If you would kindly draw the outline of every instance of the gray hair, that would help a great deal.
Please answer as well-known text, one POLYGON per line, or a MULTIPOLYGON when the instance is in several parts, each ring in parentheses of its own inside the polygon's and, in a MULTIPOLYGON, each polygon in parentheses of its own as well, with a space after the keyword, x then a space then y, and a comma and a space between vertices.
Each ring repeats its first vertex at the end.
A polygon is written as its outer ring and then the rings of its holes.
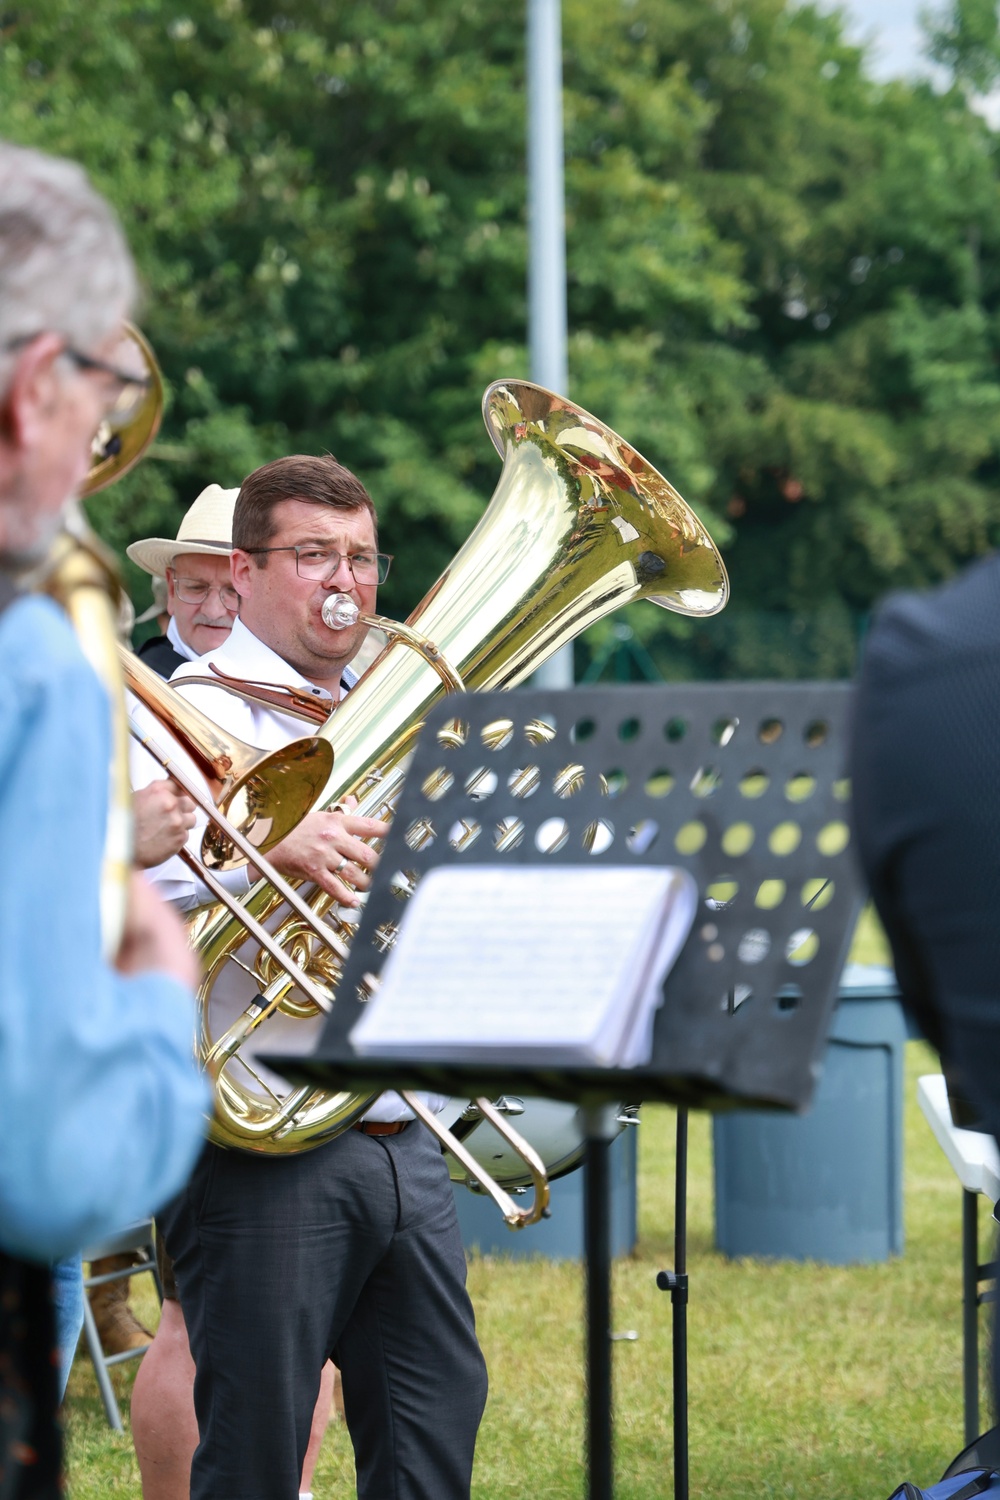
POLYGON ((84 352, 92 351, 130 311, 137 293, 135 266, 115 213, 91 185, 84 171, 74 163, 0 141, 0 397, 5 392, 17 355, 8 349, 12 341, 54 330, 84 352))

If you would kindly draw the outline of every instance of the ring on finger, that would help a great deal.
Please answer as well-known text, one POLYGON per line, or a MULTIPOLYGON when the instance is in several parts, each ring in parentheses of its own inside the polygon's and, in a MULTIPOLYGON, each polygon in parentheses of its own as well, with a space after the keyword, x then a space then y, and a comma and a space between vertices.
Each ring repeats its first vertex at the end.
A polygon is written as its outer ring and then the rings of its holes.
POLYGON ((338 864, 334 867, 333 874, 338 875, 346 866, 349 862, 348 856, 342 856, 338 864))

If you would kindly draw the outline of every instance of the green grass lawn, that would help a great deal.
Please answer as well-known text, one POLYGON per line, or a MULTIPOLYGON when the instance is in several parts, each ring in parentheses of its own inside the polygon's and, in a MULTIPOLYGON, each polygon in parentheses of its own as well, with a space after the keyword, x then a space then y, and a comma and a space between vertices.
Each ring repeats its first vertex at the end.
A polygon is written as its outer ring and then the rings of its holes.
MULTIPOLYGON (((848 1269, 796 1263, 729 1262, 714 1251, 709 1118, 692 1116, 688 1267, 691 1278, 689 1322, 691 1491, 696 1498, 796 1496, 809 1500, 883 1500, 904 1477, 928 1485, 962 1445, 960 1306, 960 1190, 915 1103, 915 1080, 920 1072, 937 1071, 935 1058, 923 1045, 907 1046, 905 1177, 906 1249, 901 1259, 848 1269)), ((470 1264, 470 1284, 492 1383, 477 1452, 475 1500, 578 1500, 586 1493, 582 1457, 582 1273, 578 1265, 475 1257, 470 1264)), ((614 1326, 639 1332, 638 1341, 615 1343, 616 1500, 663 1500, 672 1494, 671 1313, 669 1296, 655 1289, 656 1271, 672 1264, 673 1111, 647 1107, 640 1129, 640 1237, 636 1254, 615 1266, 614 1326)), ((69 1493, 76 1500, 140 1494, 129 1435, 116 1436, 106 1427, 90 1362, 79 1356, 68 1395, 69 1493)), ((328 1431, 315 1485, 317 1500, 354 1494, 351 1448, 341 1424, 328 1431)), ((862 927, 855 958, 878 962, 880 936, 870 920, 862 927)), ((981 1211, 981 1260, 992 1253, 986 1210, 981 1211)), ((127 1409, 131 1366, 113 1375, 127 1409)), ((148 1319, 156 1318, 150 1293, 136 1302, 148 1319)))
MULTIPOLYGON (((899 1260, 873 1266, 826 1268, 812 1264, 729 1262, 713 1251, 710 1134, 708 1117, 692 1116, 689 1225, 691 1490, 694 1496, 790 1496, 882 1500, 902 1477, 930 1483, 962 1444, 960 1316, 960 1191, 914 1102, 914 1078, 935 1065, 926 1048, 909 1044, 906 1112, 906 1251, 899 1260)), ((582 1283, 578 1265, 473 1258, 469 1278, 491 1376, 491 1394, 479 1442, 474 1492, 478 1499, 582 1496, 582 1283)), ((618 1500, 657 1500, 671 1493, 670 1298, 655 1289, 655 1271, 672 1263, 673 1113, 659 1108, 644 1110, 640 1134, 640 1238, 637 1253, 615 1267, 614 1326, 639 1332, 638 1341, 615 1343, 618 1500)), ((89 1360, 79 1356, 68 1396, 69 1493, 78 1500, 140 1493, 128 1434, 116 1436, 106 1428, 89 1360)), ((331 1427, 315 1485, 319 1500, 353 1494, 351 1450, 342 1426, 331 1427)), ((128 1366, 113 1374, 125 1407, 132 1376, 128 1366)), ((984 1211, 982 1255, 990 1250, 984 1211)), ((153 1318, 154 1308, 139 1299, 140 1311, 153 1318)))

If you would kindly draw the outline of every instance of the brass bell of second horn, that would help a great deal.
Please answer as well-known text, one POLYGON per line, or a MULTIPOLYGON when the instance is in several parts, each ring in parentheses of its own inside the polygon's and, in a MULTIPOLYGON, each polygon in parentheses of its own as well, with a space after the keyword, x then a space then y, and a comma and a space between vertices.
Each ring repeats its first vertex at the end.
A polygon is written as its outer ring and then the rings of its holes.
POLYGON ((104 419, 93 440, 90 468, 81 493, 84 498, 98 492, 121 478, 138 463, 156 437, 162 420, 164 397, 162 376, 149 342, 134 324, 125 323, 123 345, 146 385, 138 401, 127 406, 117 405, 104 419))
MULTIPOLYGON (((685 615, 704 618, 721 610, 729 596, 726 569, 708 531, 677 491, 631 445, 577 405, 530 382, 509 380, 490 385, 482 401, 487 428, 504 464, 490 505, 457 556, 394 637, 386 646, 319 733, 334 745, 335 768, 316 806, 329 809, 350 795, 358 798, 358 814, 389 818, 398 798, 410 747, 430 707, 455 683, 472 690, 511 688, 534 672, 552 653, 606 614, 640 598, 685 615)), ((237 917, 217 907, 202 910, 191 931, 205 974, 200 993, 198 1048, 216 1089, 212 1137, 222 1145, 268 1153, 292 1153, 313 1148, 345 1129, 363 1111, 366 1101, 357 1094, 293 1090, 259 1058, 258 1050, 312 1052, 324 1019, 319 1008, 296 989, 293 979, 248 939, 237 917)), ((309 976, 335 1002, 341 963, 261 881, 245 900, 245 909, 270 928, 309 976)), ((348 945, 353 932, 326 895, 310 893, 309 904, 348 945)))
MULTIPOLYGON (((150 711, 160 725, 168 731, 192 767, 205 780, 221 813, 242 832, 259 851, 264 853, 285 837, 311 809, 331 774, 334 756, 330 742, 318 736, 304 736, 273 752, 261 751, 224 732, 131 651, 120 649, 125 685, 150 711)), ((245 857, 216 825, 209 823, 202 841, 201 856, 207 869, 228 870, 245 862, 245 857)), ((150 747, 153 754, 162 741, 154 734, 150 747)), ((134 738, 146 744, 142 734, 133 726, 134 738)))

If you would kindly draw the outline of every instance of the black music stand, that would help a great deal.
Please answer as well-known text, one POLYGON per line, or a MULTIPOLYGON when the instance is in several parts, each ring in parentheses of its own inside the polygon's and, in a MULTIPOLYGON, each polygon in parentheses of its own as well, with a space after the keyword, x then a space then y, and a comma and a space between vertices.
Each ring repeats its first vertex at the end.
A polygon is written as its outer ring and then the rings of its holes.
POLYGON ((717 683, 478 694, 451 698, 434 708, 419 738, 401 799, 331 1014, 314 1054, 267 1056, 268 1063, 293 1078, 360 1092, 407 1086, 466 1097, 519 1091, 581 1103, 586 1123, 585 1250, 587 1267, 589 1495, 594 1500, 612 1496, 608 1104, 656 1099, 679 1104, 676 1269, 659 1275, 674 1305, 675 1496, 687 1496, 685 1187, 687 1107, 802 1109, 812 1096, 840 976, 862 898, 850 847, 844 744, 848 684, 717 683), (380 972, 390 931, 406 912, 399 871, 411 882, 432 866, 463 863, 675 865, 691 870, 702 898, 692 934, 664 985, 649 1064, 628 1070, 565 1066, 555 1054, 544 1066, 528 1066, 499 1052, 487 1063, 381 1061, 356 1057, 348 1036, 363 1008, 362 977, 380 972))

